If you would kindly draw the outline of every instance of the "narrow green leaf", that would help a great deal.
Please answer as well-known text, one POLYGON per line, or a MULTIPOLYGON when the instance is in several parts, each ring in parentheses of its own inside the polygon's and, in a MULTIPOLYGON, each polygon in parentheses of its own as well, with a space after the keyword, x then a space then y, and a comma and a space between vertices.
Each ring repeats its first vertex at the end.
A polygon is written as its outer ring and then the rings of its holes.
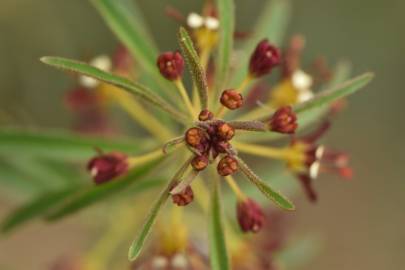
POLYGON ((106 152, 114 150, 130 154, 137 153, 141 148, 138 143, 125 140, 116 141, 99 138, 92 136, 84 136, 64 131, 48 130, 38 131, 14 129, 0 129, 0 155, 13 156, 11 155, 43 157, 61 160, 69 160, 78 161, 87 159, 95 153, 94 146, 106 152))
POLYGON ((150 233, 155 222, 157 216, 160 210, 167 200, 170 194, 170 191, 173 186, 182 176, 185 172, 189 166, 191 159, 189 159, 176 173, 172 179, 169 182, 166 187, 161 193, 158 199, 153 205, 145 222, 141 230, 136 238, 132 243, 129 249, 128 256, 129 260, 133 261, 137 258, 141 251, 147 238, 150 233))
POLYGON ((62 175, 54 171, 51 167, 46 164, 42 160, 38 158, 19 156, 12 156, 8 157, 7 161, 12 167, 29 176, 30 180, 37 185, 41 187, 45 190, 59 188, 67 185, 62 175))
POLYGON ((228 252, 227 251, 225 235, 224 227, 222 219, 223 215, 220 198, 219 186, 219 182, 217 178, 213 178, 213 185, 211 193, 211 206, 209 230, 210 236, 210 253, 211 269, 218 270, 223 270, 230 269, 229 264, 228 252))
POLYGON ((257 21, 256 25, 251 29, 255 29, 253 35, 242 48, 243 53, 239 58, 239 66, 233 77, 233 85, 239 85, 241 81, 245 78, 248 68, 248 62, 250 55, 260 40, 267 38, 272 43, 281 47, 290 17, 291 6, 289 0, 267 0, 260 16, 257 21))
POLYGON ((35 218, 42 216, 50 209, 54 207, 60 203, 68 197, 75 193, 79 190, 78 186, 74 187, 70 187, 63 189, 49 192, 45 194, 41 195, 37 198, 24 205, 12 213, 2 222, 1 227, 1 232, 6 233, 12 231, 30 221, 35 218))
POLYGON ((235 9, 234 0, 217 0, 217 4, 218 8, 220 24, 219 33, 220 37, 218 47, 217 67, 216 72, 216 89, 222 89, 227 79, 232 51, 233 49, 233 37, 235 30, 235 9))
POLYGON ((286 210, 293 210, 296 208, 295 207, 292 202, 291 202, 281 194, 278 192, 274 190, 256 175, 247 165, 241 158, 237 157, 240 169, 246 176, 264 195, 275 203, 280 207, 286 210))
POLYGON ((41 192, 41 187, 35 184, 34 182, 30 181, 30 177, 24 174, 20 170, 11 167, 7 164, 0 164, 0 193, 3 199, 7 196, 8 201, 18 201, 22 199, 28 198, 41 192))
POLYGON ((182 27, 180 27, 178 35, 178 39, 181 50, 185 58, 187 63, 194 83, 198 90, 199 95, 202 109, 206 109, 208 105, 208 89, 205 72, 201 66, 199 57, 194 47, 192 40, 187 31, 187 30, 182 27))
POLYGON ((159 96, 144 86, 138 83, 130 81, 129 79, 117 76, 94 67, 82 62, 58 57, 42 57, 41 60, 44 63, 54 67, 88 76, 93 78, 118 87, 122 89, 168 113, 172 116, 174 120, 180 121, 182 123, 186 123, 187 121, 183 114, 176 109, 159 96))
POLYGON ((366 73, 353 79, 345 82, 333 88, 328 90, 322 91, 313 98, 303 103, 297 104, 299 105, 294 106, 294 110, 297 114, 311 109, 330 104, 335 101, 344 97, 350 95, 354 93, 362 88, 370 82, 374 76, 372 73, 366 73))
POLYGON ((128 188, 133 184, 139 181, 156 166, 158 162, 152 162, 144 166, 139 167, 131 171, 126 175, 114 180, 103 184, 98 186, 93 186, 83 189, 80 193, 75 194, 58 207, 54 209, 46 216, 47 220, 52 221, 57 220, 66 216, 74 213, 80 210, 93 204, 97 203, 118 193, 128 188))

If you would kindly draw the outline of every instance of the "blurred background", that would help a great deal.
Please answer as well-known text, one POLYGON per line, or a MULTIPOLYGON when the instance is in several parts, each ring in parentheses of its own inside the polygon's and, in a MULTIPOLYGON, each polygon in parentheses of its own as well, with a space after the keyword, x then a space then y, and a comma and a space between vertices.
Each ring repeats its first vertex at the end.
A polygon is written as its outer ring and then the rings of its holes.
MULTIPOLYGON (((329 0, 294 0, 293 5, 293 16, 288 33, 303 33, 307 39, 305 57, 308 61, 321 54, 326 56, 331 64, 342 58, 352 61, 355 75, 368 71, 376 72, 376 79, 363 91, 350 98, 350 105, 338 118, 328 138, 328 143, 351 153, 355 176, 353 182, 344 182, 331 178, 317 182, 321 201, 316 205, 311 205, 302 199, 296 212, 299 223, 295 229, 304 233, 310 229, 323 237, 324 250, 303 269, 313 270, 322 269, 335 270, 339 269, 396 270, 401 269, 405 263, 405 182, 404 176, 405 148, 402 140, 405 135, 404 118, 404 53, 405 49, 404 20, 405 1, 395 0, 329 0)), ((102 53, 111 53, 118 42, 87 0, 1 0, 0 5, 0 108, 3 119, 12 119, 13 124, 21 126, 61 128, 69 126, 69 114, 61 105, 62 95, 74 83, 70 78, 39 63, 39 57, 45 55, 57 55, 78 59, 102 53)), ((15 269, 43 269, 49 258, 81 245, 81 236, 86 232, 75 225, 74 219, 70 218, 63 222, 47 227, 37 224, 23 228, 20 232, 0 240, 0 265, 15 265, 15 269)), ((196 0, 162 0, 156 1, 138 0, 161 49, 168 50, 176 47, 175 32, 178 25, 164 15, 164 6, 171 4, 186 13, 192 10, 200 10, 201 2, 196 0)), ((260 0, 237 0, 237 29, 244 31, 249 30, 264 1, 260 0)), ((5 198, 0 198, 0 219, 10 206, 5 198)))

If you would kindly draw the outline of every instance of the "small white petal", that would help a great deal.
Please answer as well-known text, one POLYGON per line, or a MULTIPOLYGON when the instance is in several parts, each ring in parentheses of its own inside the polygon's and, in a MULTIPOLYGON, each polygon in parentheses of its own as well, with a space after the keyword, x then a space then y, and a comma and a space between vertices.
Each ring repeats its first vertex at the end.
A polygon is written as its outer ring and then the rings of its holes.
POLYGON ((217 18, 211 17, 206 17, 205 21, 205 25, 207 29, 213 30, 217 30, 219 27, 219 20, 217 18))
POLYGON ((94 88, 98 86, 99 84, 100 83, 96 80, 92 78, 85 76, 80 75, 78 79, 80 85, 86 88, 94 88))
POLYGON ((110 71, 112 67, 112 63, 110 57, 109 57, 106 55, 99 55, 91 60, 89 63, 90 65, 100 69, 104 71, 110 71))
POLYGON ((190 13, 188 16, 187 21, 187 25, 191 28, 198 28, 202 26, 203 26, 204 22, 203 16, 202 18, 199 14, 194 13, 190 13))
POLYGON ((97 167, 93 167, 90 172, 91 176, 93 177, 97 176, 98 172, 98 171, 97 167))
POLYGON ((153 258, 152 264, 152 268, 157 270, 158 269, 163 269, 167 267, 168 265, 168 261, 166 257, 161 256, 157 256, 153 258))
POLYGON ((298 95, 298 101, 299 103, 307 101, 313 98, 314 96, 313 92, 310 90, 304 90, 306 91, 301 91, 298 95))
POLYGON ((315 156, 317 160, 318 158, 318 160, 322 158, 323 154, 324 154, 325 148, 322 144, 321 146, 320 146, 316 149, 315 156))
POLYGON ((303 91, 307 90, 312 87, 313 81, 312 77, 303 71, 302 70, 298 70, 294 72, 292 76, 292 82, 295 87, 299 90, 303 90, 303 91))
POLYGON ((311 179, 316 179, 319 174, 320 167, 320 163, 321 162, 317 161, 315 162, 310 166, 309 171, 309 175, 311 179))
POLYGON ((177 269, 187 269, 188 263, 186 258, 183 254, 177 253, 172 259, 172 266, 177 269))

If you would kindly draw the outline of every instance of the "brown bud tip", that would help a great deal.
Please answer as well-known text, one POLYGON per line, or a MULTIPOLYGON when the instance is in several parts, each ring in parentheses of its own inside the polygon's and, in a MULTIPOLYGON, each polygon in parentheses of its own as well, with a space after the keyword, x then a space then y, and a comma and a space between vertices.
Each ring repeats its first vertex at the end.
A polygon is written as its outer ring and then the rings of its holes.
POLYGON ((217 127, 217 136, 221 139, 227 141, 231 140, 234 136, 235 135, 235 131, 233 127, 226 123, 220 123, 217 127))
POLYGON ((205 138, 205 135, 203 130, 199 128, 195 127, 194 127, 187 130, 185 136, 185 140, 187 144, 193 147, 196 147, 200 145, 204 142, 205 138))
POLYGON ((220 99, 221 104, 227 108, 231 110, 234 110, 240 108, 243 104, 243 97, 240 93, 235 90, 231 89, 230 89, 223 91, 223 92, 220 99))
POLYGON ((124 174, 127 172, 128 168, 127 156, 121 153, 113 152, 106 154, 100 155, 91 159, 88 163, 87 168, 91 174, 96 184, 101 184, 110 180, 116 177, 124 174))
POLYGON ((274 46, 275 45, 270 44, 268 40, 264 38, 257 46, 250 59, 249 70, 251 76, 255 77, 259 77, 270 73, 273 68, 274 67, 280 64, 281 60, 281 55, 279 49, 274 46))
POLYGON ((194 169, 198 171, 204 170, 209 164, 209 160, 207 156, 202 155, 200 156, 196 156, 192 159, 191 164, 194 169))
POLYGON ((218 164, 217 169, 218 174, 222 176, 226 176, 231 175, 237 171, 238 169, 238 163, 236 159, 230 156, 226 156, 222 158, 218 164))
POLYGON ((198 118, 199 118, 200 121, 205 121, 212 120, 214 116, 214 114, 210 111, 206 109, 205 109, 201 111, 198 118))
POLYGON ((191 186, 188 186, 180 193, 172 195, 172 202, 179 206, 185 206, 192 202, 194 198, 194 194, 192 189, 191 186))
POLYGON ((157 60, 157 65, 161 74, 168 80, 172 81, 180 78, 182 75, 184 68, 184 60, 182 56, 179 52, 175 51, 177 52, 166 52, 160 55, 157 60))
POLYGON ((237 217, 240 227, 243 232, 252 232, 256 233, 262 228, 264 221, 264 215, 261 206, 251 199, 249 198, 243 201, 239 201, 237 204, 237 217))
POLYGON ((290 106, 286 106, 278 109, 273 115, 270 120, 269 125, 270 130, 276 132, 287 134, 293 134, 297 128, 298 127, 296 114, 293 112, 291 107, 290 106))

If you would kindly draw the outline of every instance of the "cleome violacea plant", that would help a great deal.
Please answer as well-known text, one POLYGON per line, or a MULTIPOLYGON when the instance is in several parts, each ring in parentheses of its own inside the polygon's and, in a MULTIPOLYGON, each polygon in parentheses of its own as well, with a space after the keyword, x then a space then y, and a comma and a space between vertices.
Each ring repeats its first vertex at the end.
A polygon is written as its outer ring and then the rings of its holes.
MULTIPOLYGON (((177 32, 178 48, 158 53, 149 46, 149 37, 142 37, 142 25, 127 29, 125 25, 132 22, 120 6, 112 1, 94 1, 95 5, 123 43, 112 57, 103 56, 86 63, 58 57, 42 57, 41 62, 78 75, 79 86, 68 94, 66 102, 81 122, 74 128, 82 133, 115 134, 105 118, 109 105, 113 104, 126 111, 147 134, 135 138, 144 148, 136 153, 116 149, 104 151, 102 146, 94 144, 97 151, 87 162, 87 170, 95 185, 92 190, 93 194, 108 194, 109 190, 120 191, 130 188, 130 183, 147 175, 160 175, 160 169, 167 181, 158 198, 154 198, 144 224, 130 247, 129 259, 134 262, 135 269, 232 269, 252 269, 278 269, 273 263, 253 254, 244 254, 248 250, 256 251, 259 247, 248 241, 239 233, 258 233, 267 226, 266 208, 258 193, 283 210, 295 210, 294 204, 255 171, 253 164, 280 160, 290 173, 296 177, 309 200, 314 202, 319 198, 313 184, 319 173, 336 173, 345 179, 350 179, 352 175, 347 154, 324 146, 318 141, 330 127, 334 116, 341 110, 344 98, 362 87, 371 80, 372 75, 368 73, 345 82, 344 67, 333 74, 322 59, 316 61, 311 71, 305 71, 300 59, 306 41, 299 35, 293 36, 287 46, 282 46, 275 32, 277 21, 269 25, 262 21, 249 33, 243 35, 234 29, 234 2, 229 0, 206 1, 201 14, 194 13, 184 16, 174 8, 168 8, 167 13, 182 25, 177 32), (187 223, 188 213, 182 214, 195 201, 209 221, 210 247, 210 265, 204 258, 204 254, 188 235, 187 223), (141 251, 164 204, 171 198, 173 212, 161 214, 170 216, 168 224, 158 227, 159 238, 151 243, 158 248, 155 257, 142 256, 141 251), (229 209, 223 209, 222 201, 228 192, 228 187, 236 199, 232 219, 225 214, 229 209), (186 66, 190 74, 189 82, 184 73, 186 66), (233 47, 238 41, 246 46, 233 47), (240 229, 231 225, 235 219, 240 229), (326 90, 316 90, 325 86, 331 86, 326 90), (301 133, 308 126, 313 130, 301 133), (238 176, 247 180, 245 185, 238 176), (269 76, 272 82, 269 87, 269 76)), ((48 214, 47 219, 56 219, 81 208, 87 197, 75 194, 74 198, 48 214)), ((273 12, 279 0, 268 9, 273 12)), ((261 21, 268 15, 266 10, 261 21)))

